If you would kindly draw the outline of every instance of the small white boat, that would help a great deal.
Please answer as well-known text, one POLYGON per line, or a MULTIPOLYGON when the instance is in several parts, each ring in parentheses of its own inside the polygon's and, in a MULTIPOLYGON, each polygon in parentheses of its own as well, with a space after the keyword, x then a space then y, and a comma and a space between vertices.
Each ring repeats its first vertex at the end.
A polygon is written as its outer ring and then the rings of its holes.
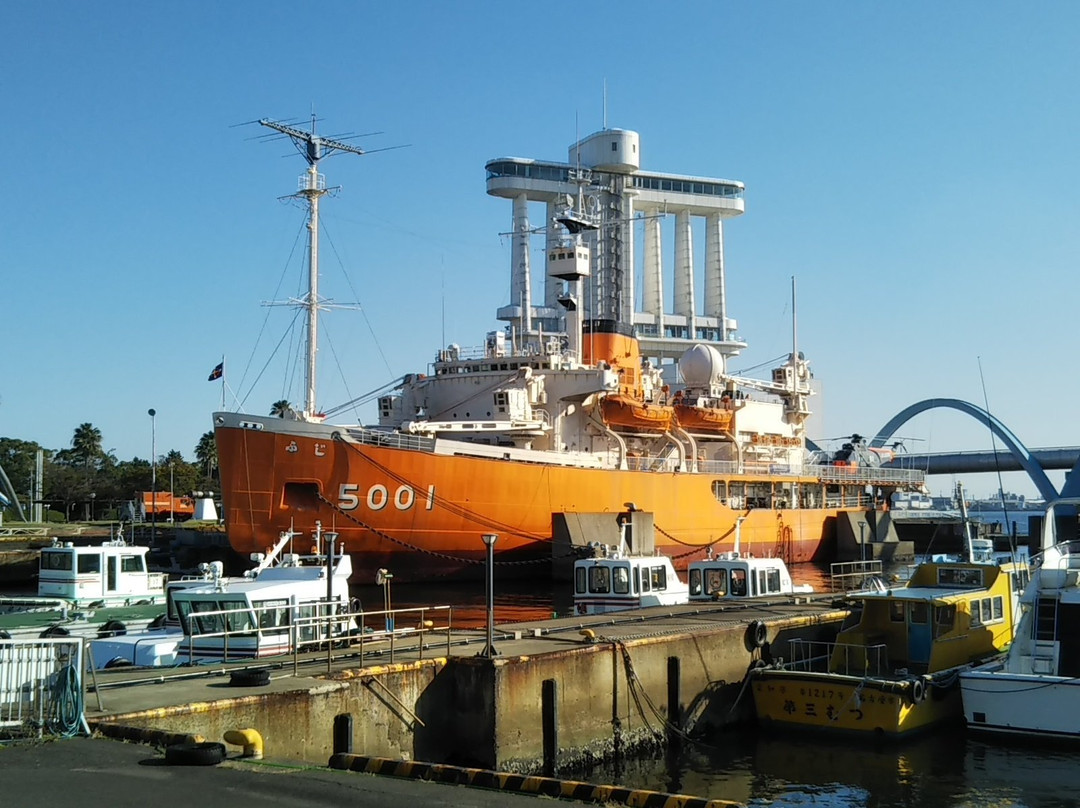
POLYGON ((740 532, 742 517, 736 519, 734 549, 730 552, 710 557, 705 560, 692 562, 689 567, 689 600, 696 601, 738 600, 777 595, 809 594, 813 592, 812 586, 805 584, 794 584, 784 561, 778 557, 756 557, 740 553, 740 532))
POLYGON ((574 567, 574 601, 576 614, 596 614, 655 606, 685 604, 688 600, 688 586, 678 578, 669 556, 625 554, 621 548, 601 546, 596 557, 576 560, 574 567))
POLYGON ((327 620, 332 616, 349 612, 348 579, 353 571, 349 555, 332 552, 336 534, 323 533, 317 522, 311 553, 301 555, 290 551, 300 534, 287 530, 267 554, 252 554, 260 564, 240 577, 223 577, 220 562, 206 564, 209 578, 168 584, 168 616, 159 628, 94 640, 90 643, 92 663, 97 669, 125 665, 144 667, 168 666, 228 659, 257 658, 290 652, 299 645, 317 641, 330 625, 331 639, 350 633, 356 622, 350 618, 327 620), (331 545, 330 559, 318 550, 324 539, 331 545))
POLYGON ((0 596, 0 631, 12 636, 41 634, 50 631, 54 636, 95 634, 101 631, 114 632, 148 624, 161 612, 166 600, 164 573, 148 571, 147 563, 148 547, 127 544, 120 531, 113 539, 98 545, 79 546, 54 539, 52 545, 40 551, 37 595, 0 596))
POLYGON ((807 584, 794 584, 784 561, 777 557, 761 557, 745 556, 733 551, 701 561, 692 562, 689 568, 689 601, 737 600, 776 595, 811 594, 814 588, 807 584))
POLYGON ((1080 707, 1080 541, 1056 543, 1055 523, 1056 509, 1062 506, 1080 507, 1080 498, 1063 498, 1050 503, 1046 508, 1039 554, 1033 559, 1031 578, 1021 598, 1021 615, 1013 643, 1004 659, 962 673, 960 677, 964 716, 970 729, 982 732, 1052 738, 1080 738, 1080 725, 1075 721, 1080 707))

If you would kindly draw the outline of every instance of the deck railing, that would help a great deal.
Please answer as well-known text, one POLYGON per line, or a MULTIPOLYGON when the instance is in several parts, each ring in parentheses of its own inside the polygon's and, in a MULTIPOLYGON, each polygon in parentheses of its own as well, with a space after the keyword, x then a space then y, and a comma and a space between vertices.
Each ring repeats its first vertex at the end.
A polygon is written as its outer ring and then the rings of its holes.
POLYGON ((789 641, 790 657, 784 661, 783 669, 804 672, 827 672, 855 676, 886 676, 891 673, 887 647, 884 643, 860 644, 793 639, 789 641))
POLYGON ((445 635, 446 653, 450 653, 452 619, 452 607, 447 605, 368 611, 362 609, 342 611, 338 601, 320 601, 302 604, 315 609, 316 614, 300 616, 295 608, 278 605, 192 612, 187 617, 189 631, 185 639, 188 665, 208 654, 206 641, 221 640, 220 659, 225 662, 245 658, 292 654, 295 672, 300 654, 306 651, 326 648, 328 668, 333 659, 334 648, 345 649, 353 656, 358 649, 362 666, 366 647, 382 642, 388 643, 390 662, 394 662, 398 644, 404 639, 410 639, 409 646, 423 659, 424 651, 432 646, 430 635, 445 635), (288 647, 281 652, 269 654, 259 645, 267 635, 279 637, 286 634, 288 647), (286 622, 268 625, 261 615, 278 616, 284 609, 288 611, 286 622))

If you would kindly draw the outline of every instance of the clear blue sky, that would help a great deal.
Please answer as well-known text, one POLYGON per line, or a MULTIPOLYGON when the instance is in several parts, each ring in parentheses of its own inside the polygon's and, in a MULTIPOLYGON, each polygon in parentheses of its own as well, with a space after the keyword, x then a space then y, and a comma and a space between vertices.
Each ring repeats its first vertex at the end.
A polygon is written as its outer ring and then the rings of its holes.
MULTIPOLYGON (((443 342, 478 345, 509 295, 509 203, 485 195, 483 164, 498 155, 564 159, 569 143, 603 125, 602 87, 607 85, 607 124, 640 132, 644 165, 653 170, 737 179, 746 182, 746 213, 725 228, 729 307, 750 347, 738 365, 748 366, 784 353, 790 344, 789 277, 798 277, 799 342, 823 385, 824 436, 875 432, 900 408, 926 397, 955 397, 981 403, 980 356, 991 410, 1030 447, 1079 444, 1080 375, 1069 359, 1080 287, 1078 275, 1080 4, 1061 2, 757 3, 253 2, 8 2, 0 5, 4 125, 0 127, 3 380, 0 384, 0 434, 63 449, 79 423, 92 422, 120 459, 150 456, 150 407, 155 407, 157 452, 177 449, 190 459, 222 392, 206 375, 225 354, 229 384, 251 412, 266 412, 273 400, 302 400, 298 382, 270 352, 285 332, 292 312, 260 305, 299 292, 302 212, 276 199, 293 191, 305 164, 285 143, 258 143, 259 127, 230 127, 259 117, 302 118, 316 108, 323 134, 384 132, 357 140, 369 150, 410 143, 409 149, 326 160, 322 171, 343 193, 324 205, 323 291, 339 303, 360 302, 364 312, 336 311, 326 316, 319 399, 326 408, 426 365, 443 342)), ((989 449, 988 432, 957 413, 922 415, 903 430, 917 450, 989 449)), ((983 476, 972 493, 987 496, 998 483, 983 476)), ((1005 487, 1033 494, 1025 479, 1007 478, 1005 487)))

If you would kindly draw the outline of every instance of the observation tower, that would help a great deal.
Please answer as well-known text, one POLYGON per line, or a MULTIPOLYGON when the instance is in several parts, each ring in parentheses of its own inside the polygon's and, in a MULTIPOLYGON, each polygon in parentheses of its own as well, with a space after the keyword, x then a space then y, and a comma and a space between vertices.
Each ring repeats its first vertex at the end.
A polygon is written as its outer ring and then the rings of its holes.
POLYGON ((640 343, 642 354, 660 360, 678 359, 691 345, 704 341, 726 357, 734 355, 747 346, 737 335, 737 321, 728 316, 725 287, 723 222, 744 212, 744 184, 738 181, 641 170, 640 134, 630 130, 605 128, 570 145, 566 163, 509 157, 493 159, 486 164, 488 194, 512 200, 511 302, 496 313, 519 336, 566 333, 564 277, 550 271, 544 274, 542 291, 536 287, 530 260, 533 236, 543 235, 548 265, 558 245, 567 239, 566 210, 580 203, 595 226, 580 234, 590 248, 591 272, 580 279, 580 303, 585 319, 613 320, 631 326, 640 343), (704 219, 704 266, 695 267, 694 232, 702 229, 693 220, 704 219), (636 304, 635 277, 642 278, 640 309, 636 304), (674 232, 673 245, 664 245, 664 229, 674 232), (640 235, 642 261, 636 261, 635 243, 640 235), (703 289, 704 301, 697 301, 695 288, 703 289), (674 218, 673 227, 664 227, 669 216, 674 218))

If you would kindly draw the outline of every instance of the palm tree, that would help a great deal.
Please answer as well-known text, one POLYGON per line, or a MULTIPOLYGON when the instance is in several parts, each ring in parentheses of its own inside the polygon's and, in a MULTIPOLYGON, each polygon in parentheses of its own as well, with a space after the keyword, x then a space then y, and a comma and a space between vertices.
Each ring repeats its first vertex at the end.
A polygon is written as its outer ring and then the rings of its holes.
POLYGON ((280 400, 271 405, 270 416, 275 416, 280 418, 284 418, 288 415, 294 412, 293 406, 286 400, 280 400))
POLYGON ((99 459, 102 455, 102 435, 101 431, 88 422, 78 425, 74 432, 72 442, 73 454, 83 465, 87 471, 92 461, 99 459))
POLYGON ((200 438, 195 450, 195 456, 198 462, 206 468, 206 477, 213 477, 214 471, 217 467, 218 463, 218 456, 216 442, 213 431, 207 431, 200 438))

